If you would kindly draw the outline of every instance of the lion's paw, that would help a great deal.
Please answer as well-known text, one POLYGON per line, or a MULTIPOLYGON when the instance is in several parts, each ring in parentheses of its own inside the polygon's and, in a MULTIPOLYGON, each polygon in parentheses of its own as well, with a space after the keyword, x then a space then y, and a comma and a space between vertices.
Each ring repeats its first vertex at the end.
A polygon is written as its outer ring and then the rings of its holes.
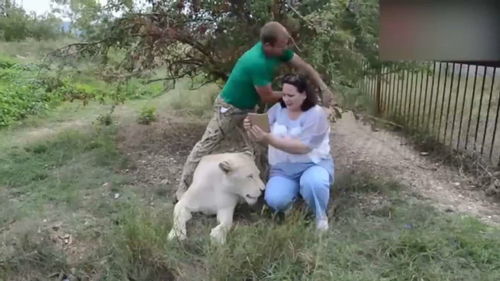
POLYGON ((226 240, 226 234, 224 230, 223 232, 223 229, 219 227, 216 227, 212 229, 210 234, 211 238, 213 241, 218 243, 219 244, 225 244, 226 240))
POLYGON ((185 240, 187 238, 185 233, 180 232, 176 232, 173 228, 169 233, 167 239, 170 241, 176 239, 181 240, 185 240))

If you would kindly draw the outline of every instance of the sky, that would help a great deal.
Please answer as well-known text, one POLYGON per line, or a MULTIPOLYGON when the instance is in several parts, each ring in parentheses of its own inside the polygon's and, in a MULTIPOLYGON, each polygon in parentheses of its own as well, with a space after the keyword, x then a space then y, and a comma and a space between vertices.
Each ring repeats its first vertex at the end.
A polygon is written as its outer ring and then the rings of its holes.
MULTIPOLYGON (((51 12, 51 0, 14 0, 17 4, 22 6, 28 13, 33 11, 34 12, 38 15, 42 15, 47 12, 51 12)), ((145 0, 136 0, 134 1, 138 6, 144 5, 145 0)), ((107 0, 98 0, 102 5, 106 4, 107 0)), ((62 18, 65 20, 67 19, 62 18)))
POLYGON ((34 11, 35 12, 39 15, 41 15, 51 10, 50 4, 51 0, 17 0, 16 3, 21 4, 24 9, 28 12, 34 11))

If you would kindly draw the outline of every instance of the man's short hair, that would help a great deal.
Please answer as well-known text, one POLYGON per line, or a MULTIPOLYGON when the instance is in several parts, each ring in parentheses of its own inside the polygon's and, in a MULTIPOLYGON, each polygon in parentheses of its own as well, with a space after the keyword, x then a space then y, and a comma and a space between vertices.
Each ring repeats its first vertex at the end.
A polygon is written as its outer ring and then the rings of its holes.
POLYGON ((274 21, 272 21, 267 23, 261 28, 260 33, 260 39, 264 45, 265 44, 268 43, 272 45, 277 41, 280 36, 284 36, 289 37, 289 35, 285 27, 278 22, 274 21))

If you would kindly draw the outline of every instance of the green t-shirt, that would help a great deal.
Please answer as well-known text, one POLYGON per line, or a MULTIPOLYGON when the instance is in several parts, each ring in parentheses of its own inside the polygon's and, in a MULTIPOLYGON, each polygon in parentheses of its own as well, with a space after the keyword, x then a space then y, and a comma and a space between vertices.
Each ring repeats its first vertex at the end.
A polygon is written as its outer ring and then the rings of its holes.
POLYGON ((294 54, 292 50, 286 50, 281 57, 269 57, 264 54, 262 43, 260 41, 247 51, 239 58, 232 71, 221 93, 223 100, 228 103, 242 109, 252 109, 260 102, 260 98, 254 86, 264 86, 271 83, 277 69, 281 63, 290 61, 294 54))

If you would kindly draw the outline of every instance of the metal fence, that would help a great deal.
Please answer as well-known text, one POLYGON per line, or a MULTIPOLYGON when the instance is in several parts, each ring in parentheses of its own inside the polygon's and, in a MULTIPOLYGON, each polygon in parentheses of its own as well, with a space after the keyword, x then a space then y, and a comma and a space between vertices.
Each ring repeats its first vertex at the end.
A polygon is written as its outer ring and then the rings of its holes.
POLYGON ((474 154, 484 158, 496 165, 500 165, 500 139, 498 127, 500 104, 500 68, 489 66, 442 62, 432 62, 424 64, 421 71, 394 71, 394 68, 386 67, 366 76, 359 86, 363 92, 371 97, 377 113, 382 117, 393 120, 409 129, 416 130, 434 138, 438 142, 456 150, 474 154))

